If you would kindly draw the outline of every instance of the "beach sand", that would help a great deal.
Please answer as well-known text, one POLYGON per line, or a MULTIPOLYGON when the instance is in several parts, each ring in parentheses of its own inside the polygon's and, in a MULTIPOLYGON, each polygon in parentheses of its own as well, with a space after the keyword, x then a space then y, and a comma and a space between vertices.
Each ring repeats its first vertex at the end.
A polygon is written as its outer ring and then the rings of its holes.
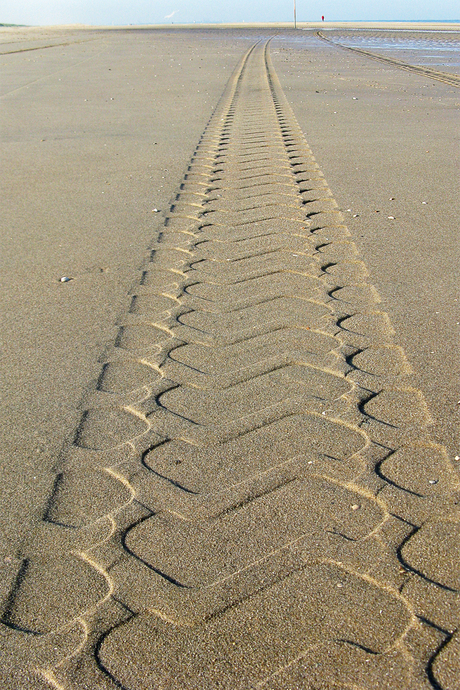
MULTIPOLYGON (((1 480, 4 507, 0 519, 4 638, 3 687, 10 689, 62 687, 115 687, 124 660, 116 655, 130 643, 139 659, 118 687, 152 687, 147 671, 151 646, 144 641, 158 634, 166 645, 172 633, 160 630, 170 614, 162 611, 154 625, 148 617, 123 636, 116 627, 97 667, 112 666, 104 681, 72 671, 56 672, 63 657, 71 659, 82 640, 53 599, 80 587, 95 591, 90 604, 71 603, 71 612, 89 611, 89 629, 106 630, 98 618, 96 602, 108 596, 104 586, 68 563, 62 553, 84 552, 87 564, 93 556, 82 546, 65 546, 67 537, 41 533, 42 521, 58 526, 59 520, 50 519, 58 478, 67 474, 69 445, 79 445, 86 432, 81 420, 111 347, 133 306, 132 296, 153 242, 164 226, 173 204, 196 147, 240 58, 256 42, 274 36, 268 49, 282 89, 342 215, 358 257, 367 267, 369 284, 378 292, 373 309, 389 316, 392 352, 404 351, 404 387, 410 416, 411 395, 422 401, 413 414, 428 433, 419 453, 446 495, 456 486, 452 468, 460 455, 458 341, 459 198, 458 189, 458 87, 318 40, 313 24, 296 31, 263 26, 251 28, 17 28, 0 30, 0 61, 2 65, 2 233, 1 312, 2 371, 1 480), (53 540, 61 545, 48 590, 46 569, 30 570, 41 584, 36 595, 27 575, 32 551, 40 561, 41 539, 51 554, 53 540), (42 621, 63 653, 53 661, 45 639, 43 652, 35 648, 42 621), (437 468, 440 456, 450 471, 437 468)), ((367 590, 382 575, 378 568, 358 583, 350 573, 366 569, 358 557, 347 570, 352 598, 371 600, 385 609, 385 621, 396 620, 375 643, 380 655, 393 636, 395 659, 400 652, 400 630, 407 626, 416 600, 425 599, 416 615, 430 619, 435 604, 441 611, 437 633, 417 630, 419 687, 428 687, 433 674, 442 687, 453 688, 458 665, 455 640, 436 664, 427 661, 445 641, 438 629, 454 631, 459 601, 453 596, 441 605, 429 588, 457 589, 458 561, 448 554, 457 539, 455 530, 443 533, 435 519, 423 544, 434 572, 419 564, 417 544, 405 561, 400 552, 408 533, 390 520, 388 543, 399 553, 400 567, 414 577, 407 585, 409 608, 403 609, 390 576, 391 602, 379 601, 384 589, 367 590), (447 577, 436 570, 436 562, 446 563, 447 577)), ((303 687, 300 670, 278 677, 266 660, 273 652, 256 653, 249 643, 242 656, 229 655, 228 681, 200 679, 192 663, 182 687, 252 687, 249 673, 235 685, 234 668, 261 668, 258 682, 274 673, 267 687, 303 687)), ((338 576, 317 554, 319 566, 266 599, 288 603, 297 591, 309 591, 319 577, 311 596, 323 602, 338 576)), ((419 526, 438 509, 448 525, 458 524, 448 501, 430 504, 428 514, 403 508, 405 497, 395 510, 402 521, 419 526)), ((208 642, 219 637, 215 620, 204 636, 185 636, 181 649, 200 648, 205 668, 213 654, 221 661, 222 649, 208 642)), ((259 616, 255 597, 250 614, 240 613, 241 603, 223 617, 222 646, 238 643, 239 620, 259 616)), ((166 394, 185 419, 194 405, 203 426, 216 410, 196 402, 201 383, 197 380, 190 398, 166 394)), ((360 485, 360 504, 369 499, 368 524, 377 525, 375 511, 393 512, 391 500, 384 509, 377 485, 360 485)), ((339 683, 348 678, 356 658, 337 656, 337 642, 321 654, 344 671, 339 683)), ((146 519, 140 507, 153 512, 165 506, 152 488, 155 501, 141 500, 131 524, 146 519)), ((385 658, 362 687, 397 687, 383 684, 387 668, 385 658)), ((292 629, 293 649, 280 655, 279 669, 302 650, 301 633, 292 629)), ((436 27, 413 25, 405 36, 414 40, 442 40, 426 31, 436 27)), ((184 550, 191 533, 160 546, 163 554, 184 550)), ((256 411, 260 395, 269 397, 270 386, 262 393, 248 389, 246 414, 256 411)), ((347 24, 326 33, 333 42, 346 41, 352 31, 347 24)), ((407 460, 401 472, 410 488, 420 470, 407 460)), ((133 551, 148 552, 153 536, 139 533, 133 551)), ((371 427, 381 410, 369 404, 360 408, 371 427)), ((379 482, 398 488, 398 471, 379 474, 379 482)), ((259 517, 233 526, 243 534, 257 528, 259 517)), ((384 51, 386 58, 410 61, 414 53, 384 51)), ((287 448, 296 444, 287 424, 279 432, 287 448)), ((398 660, 398 688, 412 675, 398 660)), ((89 490, 85 480, 70 484, 74 497, 89 490)), ((121 502, 126 499, 117 486, 100 489, 121 502)), ((276 179, 268 192, 284 208, 276 179)), ((128 620, 132 596, 118 598, 128 620)), ((435 70, 459 74, 453 60, 435 70)), ((232 402, 225 398, 214 406, 221 415, 232 402)), ((264 508, 268 525, 279 505, 264 508)), ((305 501, 328 494, 317 486, 305 501)), ((260 627, 272 631, 275 612, 260 627)), ((333 688, 329 670, 318 680, 333 688)), ((352 296, 349 314, 361 303, 352 296)), ((122 484, 129 493, 130 479, 123 475, 122 484)), ((162 532, 155 527, 154 538, 162 542, 162 532)), ((363 347, 362 370, 369 366, 363 347)), ((327 372, 332 364, 313 364, 327 372)), ((300 506, 287 496, 289 509, 300 506)), ((421 492, 412 487, 407 500, 421 492)), ((374 558, 373 545, 365 555, 374 558)))
MULTIPOLYGON (((313 38, 304 42, 279 42, 279 53, 273 55, 275 66, 297 118, 341 208, 346 211, 347 224, 372 276, 372 283, 377 287, 396 330, 397 338, 414 367, 416 384, 427 397, 434 420, 436 437, 455 456, 460 448, 458 389, 460 374, 458 366, 459 300, 457 280, 460 243, 455 227, 459 210, 458 175, 460 150, 458 144, 458 88, 442 84, 324 44, 321 49, 313 38), (283 60, 286 47, 289 52, 289 61, 283 60)), ((395 41, 395 50, 388 49, 379 53, 401 61, 406 58, 395 41)), ((400 41, 423 41, 424 34, 406 32, 400 41)), ((447 64, 433 68, 459 74, 460 66, 447 64)), ((326 34, 338 42, 349 35, 343 30, 326 34)), ((444 32, 432 40, 446 39, 444 32)), ((377 30, 370 35, 383 36, 377 30)))

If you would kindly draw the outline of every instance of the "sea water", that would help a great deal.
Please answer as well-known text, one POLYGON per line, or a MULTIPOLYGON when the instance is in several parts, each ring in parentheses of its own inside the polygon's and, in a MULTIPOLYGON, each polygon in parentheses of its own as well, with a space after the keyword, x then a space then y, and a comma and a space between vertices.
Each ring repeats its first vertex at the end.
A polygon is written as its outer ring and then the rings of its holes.
POLYGON ((356 48, 376 53, 386 57, 394 58, 414 65, 427 66, 439 71, 459 72, 460 62, 460 31, 441 30, 437 31, 430 30, 388 29, 371 30, 367 29, 331 30, 325 29, 323 34, 335 42, 347 47, 356 48))

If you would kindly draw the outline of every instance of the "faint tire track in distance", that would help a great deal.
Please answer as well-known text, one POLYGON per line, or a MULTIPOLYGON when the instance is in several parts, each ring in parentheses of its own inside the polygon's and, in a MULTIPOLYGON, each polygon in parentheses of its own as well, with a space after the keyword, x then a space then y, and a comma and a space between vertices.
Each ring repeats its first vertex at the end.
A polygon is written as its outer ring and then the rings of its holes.
POLYGON ((460 75, 452 74, 417 65, 412 65, 396 59, 379 55, 369 51, 354 47, 344 45, 327 37, 320 30, 315 34, 318 38, 330 44, 352 52, 360 54, 371 59, 379 61, 400 69, 407 71, 442 82, 455 87, 460 87, 460 75))

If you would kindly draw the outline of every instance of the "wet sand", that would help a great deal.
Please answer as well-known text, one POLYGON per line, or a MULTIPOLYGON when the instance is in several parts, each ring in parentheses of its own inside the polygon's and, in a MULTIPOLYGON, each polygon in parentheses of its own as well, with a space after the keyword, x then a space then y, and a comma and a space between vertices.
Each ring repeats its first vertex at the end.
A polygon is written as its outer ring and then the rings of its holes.
MULTIPOLYGON (((2 313, 2 484, 5 504, 0 523, 4 592, 9 592, 9 564, 17 558, 24 538, 43 516, 63 446, 76 431, 80 401, 99 375, 101 355, 115 336, 117 316, 127 310, 129 289, 179 185, 196 145, 241 54, 260 37, 278 33, 261 26, 253 29, 57 29, 9 30, 1 31, 3 170, 1 307, 2 313), (73 279, 61 284, 62 275, 73 279)), ((456 285, 460 255, 457 228, 459 214, 457 125, 458 89, 320 42, 311 31, 281 31, 271 43, 272 60, 289 103, 341 209, 387 312, 414 371, 412 384, 424 393, 433 419, 433 438, 447 448, 452 459, 460 454, 458 388, 458 291, 456 285)))

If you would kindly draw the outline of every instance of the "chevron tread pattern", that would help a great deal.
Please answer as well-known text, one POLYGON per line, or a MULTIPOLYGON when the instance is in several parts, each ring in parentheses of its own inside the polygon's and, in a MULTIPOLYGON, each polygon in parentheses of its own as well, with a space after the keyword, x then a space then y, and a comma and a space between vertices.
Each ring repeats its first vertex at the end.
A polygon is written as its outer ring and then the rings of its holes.
POLYGON ((258 42, 243 57, 201 139, 127 303, 114 344, 107 348, 97 384, 84 398, 80 422, 60 464, 39 532, 32 535, 3 609, 4 633, 13 650, 54 688, 205 689, 380 688, 453 688, 459 663, 460 573, 455 553, 459 545, 458 478, 443 448, 429 440, 430 417, 421 393, 409 384, 410 367, 402 350, 393 344, 393 331, 336 204, 284 96, 270 61, 268 43, 258 42))

